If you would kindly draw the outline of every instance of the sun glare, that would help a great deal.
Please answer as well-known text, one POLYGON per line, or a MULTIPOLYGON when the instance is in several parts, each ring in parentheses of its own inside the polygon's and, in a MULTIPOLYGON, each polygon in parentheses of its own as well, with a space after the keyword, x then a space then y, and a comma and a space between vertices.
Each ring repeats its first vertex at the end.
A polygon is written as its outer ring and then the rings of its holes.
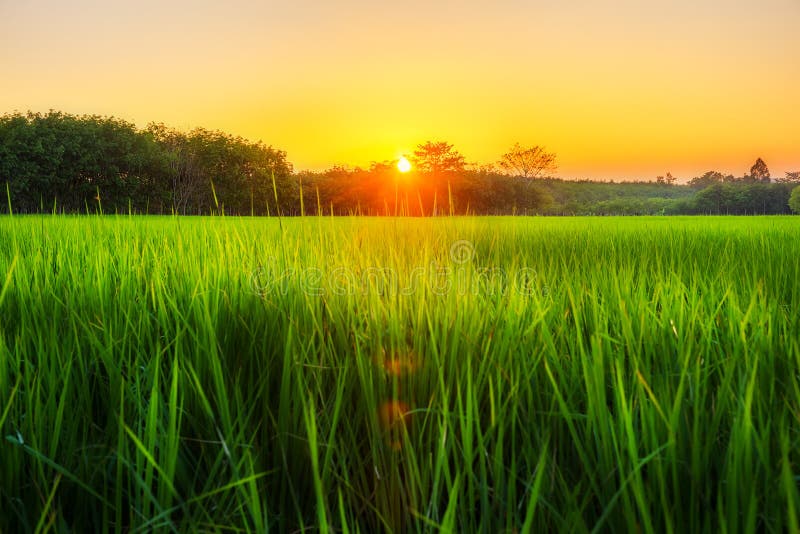
POLYGON ((398 160, 397 165, 398 170, 402 173, 406 173, 410 171, 412 166, 410 162, 407 158, 403 156, 398 160))

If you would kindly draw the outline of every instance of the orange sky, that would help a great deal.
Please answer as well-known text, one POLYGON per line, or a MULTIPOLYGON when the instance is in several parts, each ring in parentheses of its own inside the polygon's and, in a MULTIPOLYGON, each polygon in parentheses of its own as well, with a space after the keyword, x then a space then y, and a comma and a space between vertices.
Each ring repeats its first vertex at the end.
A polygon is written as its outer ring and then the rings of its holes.
POLYGON ((136 1, 0 0, 0 112, 57 109, 74 113, 111 114, 143 125, 156 120, 181 128, 200 126, 224 130, 285 149, 297 169, 323 169, 335 164, 359 164, 395 158, 425 140, 448 140, 472 162, 493 163, 512 143, 543 144, 559 154, 559 177, 649 179, 668 171, 683 179, 714 169, 742 175, 758 156, 764 158, 775 177, 800 168, 800 43, 800 0, 587 0, 407 1, 398 3, 358 0, 227 1, 136 1))

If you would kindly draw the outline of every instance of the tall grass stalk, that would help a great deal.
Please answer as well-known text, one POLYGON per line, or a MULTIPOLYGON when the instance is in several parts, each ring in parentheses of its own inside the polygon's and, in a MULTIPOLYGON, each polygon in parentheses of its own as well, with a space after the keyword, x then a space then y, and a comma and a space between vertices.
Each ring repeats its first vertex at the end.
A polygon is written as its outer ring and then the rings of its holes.
POLYGON ((204 532, 326 531, 569 532, 782 532, 798 530, 800 429, 800 228, 792 218, 476 218, 390 219, 317 217, 262 219, 225 217, 40 216, 0 218, 0 531, 204 532), (451 246, 465 240, 473 249, 466 257, 452 255, 451 246))

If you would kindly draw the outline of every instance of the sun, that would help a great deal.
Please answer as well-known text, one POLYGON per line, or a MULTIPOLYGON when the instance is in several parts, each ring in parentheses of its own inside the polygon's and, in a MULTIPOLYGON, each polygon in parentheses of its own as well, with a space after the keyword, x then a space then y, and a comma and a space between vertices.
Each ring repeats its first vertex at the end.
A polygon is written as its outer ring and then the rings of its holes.
POLYGON ((409 160, 403 155, 397 162, 397 166, 398 170, 402 173, 406 173, 411 170, 412 166, 409 160))

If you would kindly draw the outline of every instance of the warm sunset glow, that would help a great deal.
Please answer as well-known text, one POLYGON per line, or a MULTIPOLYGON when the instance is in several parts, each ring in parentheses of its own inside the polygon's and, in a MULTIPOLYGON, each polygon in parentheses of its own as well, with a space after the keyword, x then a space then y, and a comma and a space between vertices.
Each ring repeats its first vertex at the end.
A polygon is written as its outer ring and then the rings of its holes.
POLYGON ((412 166, 409 160, 405 157, 401 157, 397 162, 397 166, 398 170, 402 173, 406 173, 410 171, 412 167, 412 166))
POLYGON ((796 103, 800 77, 796 28, 800 27, 800 3, 796 0, 677 0, 670 2, 642 2, 638 0, 555 1, 439 2, 408 0, 400 11, 381 2, 304 0, 281 2, 187 0, 98 3, 92 0, 0 2, 0 112, 56 109, 71 113, 111 114, 143 126, 154 120, 183 129, 199 126, 218 129, 285 149, 296 169, 324 170, 336 164, 366 167, 429 139, 448 140, 472 163, 493 163, 515 142, 544 145, 558 154, 559 177, 650 179, 669 170, 682 180, 711 169, 742 175, 757 157, 763 157, 775 177, 800 168, 800 107, 796 103))

